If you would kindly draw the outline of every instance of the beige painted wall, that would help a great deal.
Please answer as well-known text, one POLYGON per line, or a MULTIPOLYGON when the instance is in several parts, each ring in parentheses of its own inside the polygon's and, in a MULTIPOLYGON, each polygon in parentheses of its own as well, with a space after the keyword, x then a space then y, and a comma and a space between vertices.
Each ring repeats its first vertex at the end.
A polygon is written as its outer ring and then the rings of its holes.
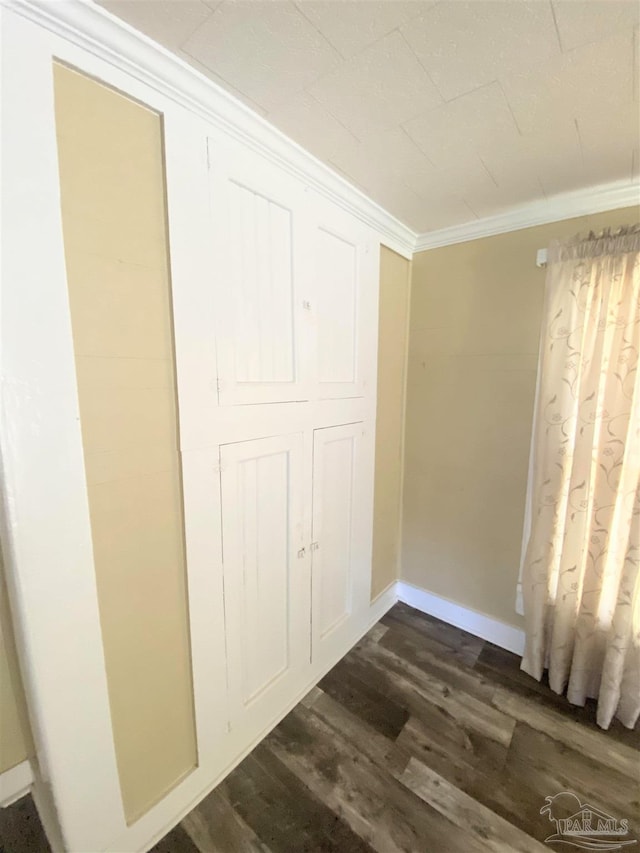
POLYGON ((173 787, 197 762, 186 591, 181 480, 179 459, 165 201, 162 125, 159 115, 94 81, 61 66, 55 66, 55 91, 64 239, 95 566, 115 747, 126 817, 131 822, 173 787))
POLYGON ((640 220, 640 210, 629 208, 537 227, 419 253, 413 258, 412 273, 410 340, 407 398, 402 568, 403 580, 519 627, 523 623, 513 609, 520 556, 545 272, 535 266, 536 251, 554 239, 640 220))
POLYGON ((2 556, 0 552, 0 773, 13 767, 34 754, 33 746, 21 676, 19 671, 11 618, 3 572, 2 556))
POLYGON ((372 583, 371 595, 373 599, 398 577, 399 561, 402 485, 402 464, 409 297, 411 263, 383 245, 380 257, 378 361, 374 513, 372 583))

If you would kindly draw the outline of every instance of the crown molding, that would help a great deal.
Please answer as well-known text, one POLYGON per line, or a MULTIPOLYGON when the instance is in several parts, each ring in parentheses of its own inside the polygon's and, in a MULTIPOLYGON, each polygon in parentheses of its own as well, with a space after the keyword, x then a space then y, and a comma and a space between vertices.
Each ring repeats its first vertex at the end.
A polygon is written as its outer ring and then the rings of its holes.
POLYGON ((413 255, 416 233, 232 95, 178 57, 90 0, 66 0, 62 2, 47 0, 1 0, 2 6, 50 31, 125 72, 229 134, 305 182, 308 186, 348 211, 375 230, 389 247, 409 258, 413 255))
POLYGON ((389 247, 408 258, 417 252, 571 218, 633 205, 640 203, 640 186, 638 182, 621 181, 578 190, 513 208, 497 215, 421 234, 415 232, 236 98, 180 58, 90 0, 0 0, 2 6, 50 31, 116 67, 184 107, 261 154, 373 228, 389 247))
POLYGON ((479 239, 485 237, 591 214, 640 204, 640 182, 618 181, 557 195, 544 200, 512 208, 498 215, 484 218, 438 230, 417 235, 414 250, 418 252, 438 247, 479 239))

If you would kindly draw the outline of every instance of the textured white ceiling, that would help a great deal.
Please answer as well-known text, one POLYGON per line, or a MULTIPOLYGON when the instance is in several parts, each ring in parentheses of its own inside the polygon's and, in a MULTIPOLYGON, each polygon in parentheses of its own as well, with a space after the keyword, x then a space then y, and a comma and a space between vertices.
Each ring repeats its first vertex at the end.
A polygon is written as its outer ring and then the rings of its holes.
POLYGON ((635 0, 390 0, 189 0, 99 0, 101 5, 174 52, 253 108, 416 231, 424 232, 481 218, 559 193, 615 180, 638 180, 640 173, 639 37, 640 3, 635 0))

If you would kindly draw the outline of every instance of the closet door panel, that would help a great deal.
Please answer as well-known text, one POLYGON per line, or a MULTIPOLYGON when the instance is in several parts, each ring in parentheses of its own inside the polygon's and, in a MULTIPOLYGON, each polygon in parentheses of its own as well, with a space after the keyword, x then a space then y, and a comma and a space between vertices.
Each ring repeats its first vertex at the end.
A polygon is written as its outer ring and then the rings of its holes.
POLYGON ((303 249, 305 238, 302 223, 303 190, 293 178, 250 152, 227 152, 209 140, 213 237, 212 265, 218 318, 216 327, 219 403, 227 405, 305 400, 309 397, 304 376, 306 369, 303 341, 303 303, 305 299, 303 249))
POLYGON ((292 256, 292 210, 231 180, 228 185, 230 239, 229 244, 230 277, 229 284, 233 301, 233 320, 236 333, 235 354, 235 380, 239 383, 271 384, 295 382, 296 374, 294 342, 294 298, 292 256))
POLYGON ((362 606, 360 590, 367 589, 360 576, 364 568, 362 560, 362 528, 361 519, 362 481, 360 469, 362 462, 361 444, 363 432, 363 423, 356 423, 314 430, 313 468, 312 551, 312 658, 314 663, 342 648, 348 648, 345 644, 351 631, 351 617, 362 606))
POLYGON ((303 544, 303 440, 302 433, 224 445, 220 448, 225 602, 231 729, 252 724, 268 717, 271 708, 277 709, 287 697, 309 656, 309 629, 308 559, 303 544))
POLYGON ((370 360, 367 355, 375 352, 376 338, 376 311, 377 263, 370 231, 354 217, 324 199, 317 199, 314 207, 311 234, 313 265, 313 304, 316 396, 321 399, 363 397, 369 382, 370 360))
POLYGON ((317 311, 318 375, 322 393, 341 385, 350 391, 358 382, 357 345, 357 325, 359 304, 358 281, 358 248, 356 244, 323 228, 318 228, 316 235, 318 258, 318 283, 316 299, 317 311))

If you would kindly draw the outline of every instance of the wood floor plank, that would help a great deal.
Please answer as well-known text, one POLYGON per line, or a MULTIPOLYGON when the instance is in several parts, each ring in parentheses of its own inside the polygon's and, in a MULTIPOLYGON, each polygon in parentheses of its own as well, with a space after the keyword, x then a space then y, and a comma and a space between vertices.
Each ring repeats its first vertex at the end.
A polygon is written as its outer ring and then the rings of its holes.
MULTIPOLYGON (((584 803, 594 800, 594 805, 601 807, 608 813, 621 817, 628 816, 628 811, 618 809, 610 802, 594 797, 590 798, 584 794, 589 788, 579 790, 580 775, 563 777, 553 769, 536 765, 529 756, 515 753, 509 756, 501 772, 490 775, 484 780, 480 777, 473 779, 465 789, 467 793, 514 825, 533 837, 543 841, 550 833, 550 825, 547 818, 539 813, 547 798, 564 790, 576 793, 584 803)), ((518 731, 524 724, 517 724, 514 742, 518 731)), ((556 747, 562 745, 550 740, 556 747)), ((636 839, 640 837, 635 829, 636 839)))
POLYGON ((432 650, 447 655, 447 651, 466 665, 473 666, 484 644, 483 640, 463 630, 421 612, 399 601, 381 620, 383 624, 392 627, 403 627, 419 634, 427 647, 433 643, 432 650))
POLYGON ((290 799, 295 804, 296 810, 302 814, 305 823, 314 824, 322 835, 329 841, 326 849, 340 853, 347 850, 353 853, 372 853, 370 846, 362 839, 333 811, 306 787, 301 790, 300 781, 267 747, 260 745, 256 750, 256 757, 259 763, 276 779, 280 781, 289 792, 290 799))
MULTIPOLYGON (((496 787, 509 750, 499 744, 484 738, 479 739, 473 731, 470 736, 459 728, 455 722, 444 715, 446 721, 435 724, 411 717, 394 745, 369 728, 328 696, 318 692, 310 708, 337 732, 342 734, 365 755, 396 778, 401 779, 410 755, 414 755, 457 788, 470 794, 482 803, 484 795, 496 787), (430 751, 426 756, 424 750, 430 751)), ((537 821, 529 823, 536 831, 545 825, 539 818, 539 809, 545 798, 536 795, 534 805, 537 821)), ((435 708, 434 713, 442 715, 441 709, 435 708)))
POLYGON ((266 739, 266 746, 343 819, 378 853, 423 853, 430 850, 441 850, 443 839, 447 837, 449 853, 479 853, 484 848, 468 838, 433 809, 417 808, 418 798, 389 774, 384 773, 366 756, 308 709, 299 706, 266 739))
POLYGON ((235 809, 263 842, 275 853, 288 853, 292 850, 317 851, 321 853, 339 853, 332 839, 325 834, 323 826, 316 818, 322 812, 321 803, 315 798, 312 804, 307 803, 310 796, 303 786, 298 786, 294 798, 283 783, 266 770, 253 752, 230 775, 227 780, 230 800, 235 809), (313 808, 317 803, 318 809, 313 808))
POLYGON ((432 650, 423 644, 419 635, 414 632, 403 631, 399 632, 390 627, 384 637, 379 641, 382 646, 406 661, 450 686, 455 687, 489 703, 495 690, 495 684, 486 678, 480 673, 461 665, 460 661, 444 656, 434 654, 432 650))
POLYGON ((522 722, 554 739, 588 755, 596 761, 628 777, 637 785, 640 780, 640 760, 636 750, 610 737, 603 731, 594 731, 553 709, 530 701, 516 694, 499 687, 494 694, 493 703, 495 707, 515 720, 522 722))
POLYGON ((498 773, 484 775, 480 774, 472 779, 469 785, 464 789, 466 793, 527 834, 539 840, 544 840, 548 834, 548 825, 545 818, 541 818, 540 811, 546 796, 530 777, 528 773, 523 774, 505 762, 504 768, 498 773))
MULTIPOLYGON (((300 781, 347 823, 354 832, 375 850, 380 850, 375 844, 375 832, 367 814, 376 804, 375 793, 369 792, 366 785, 353 785, 349 777, 340 769, 341 757, 336 749, 327 747, 312 731, 308 732, 297 716, 290 714, 265 740, 266 748, 298 777, 300 781)), ((389 847, 389 853, 397 848, 389 847)))
POLYGON ((374 625, 365 636, 373 642, 379 642, 382 637, 386 634, 388 630, 387 626, 379 622, 374 625))
MULTIPOLYGON (((430 717, 428 721, 411 717, 394 745, 364 725, 336 703, 331 697, 318 693, 311 709, 333 728, 336 732, 340 732, 379 766, 386 768, 395 778, 401 779, 410 755, 414 755, 452 784, 483 802, 483 796, 497 786, 509 750, 497 743, 465 732, 439 708, 433 709, 434 713, 443 715, 443 721, 436 721, 430 717)), ((537 831, 543 823, 539 817, 539 809, 545 798, 535 795, 535 813, 538 820, 529 824, 537 831)))
POLYGON ((543 695, 549 692, 548 684, 537 681, 522 670, 520 657, 487 641, 483 647, 474 666, 475 671, 483 672, 496 683, 502 684, 517 692, 518 686, 543 695))
MULTIPOLYGON (((551 690, 545 673, 541 683, 520 669, 521 657, 487 642, 482 650, 474 667, 475 671, 494 683, 520 695, 527 699, 556 709, 564 715, 596 731, 601 731, 596 723, 597 701, 588 698, 584 706, 571 705, 565 695, 559 695, 551 690)), ((607 731, 608 736, 640 751, 640 726, 636 726, 633 730, 628 729, 615 717, 607 731)))
MULTIPOLYGON (((409 716, 407 710, 382 692, 374 682, 361 680, 352 673, 347 677, 348 664, 342 661, 319 682, 320 689, 367 721, 383 735, 394 738, 400 733, 409 716)), ((372 643, 374 647, 378 643, 372 643)))
POLYGON ((314 686, 303 698, 300 703, 306 707, 312 707, 312 706, 318 697, 324 695, 324 693, 319 686, 314 686))
POLYGON ((410 627, 395 621, 389 621, 385 626, 396 636, 403 636, 412 641, 414 645, 428 651, 435 657, 444 661, 449 661, 455 664, 472 669, 475 664, 477 657, 477 651, 470 652, 465 649, 455 648, 439 642, 433 638, 422 634, 410 627))
POLYGON ((377 682, 383 685, 385 693, 393 696, 400 693, 415 715, 420 717, 420 709, 426 705, 432 705, 444 709, 464 727, 473 730, 508 747, 515 725, 513 719, 489 703, 481 701, 467 693, 454 688, 407 662, 379 644, 363 644, 349 654, 349 659, 359 658, 374 667, 377 682))
POLYGON ((399 775, 405 768, 410 756, 409 752, 399 745, 397 740, 387 738, 367 723, 362 717, 358 717, 328 694, 318 690, 312 703, 307 706, 312 712, 358 749, 379 767, 392 775, 399 775))
POLYGON ((201 853, 271 853, 270 849, 258 837, 232 806, 225 794, 226 786, 223 782, 183 819, 182 825, 193 842, 201 853))
POLYGON ((309 847, 313 841, 313 836, 304 825, 300 824, 300 818, 285 800, 280 786, 274 785, 270 777, 257 762, 253 755, 249 755, 226 779, 229 800, 243 820, 274 853, 283 853, 294 843, 301 847, 309 847))
POLYGON ((182 825, 178 825, 160 840, 148 853, 200 853, 200 852, 182 825))
POLYGON ((438 708, 433 709, 434 714, 443 714, 445 721, 421 720, 411 717, 395 743, 391 743, 343 708, 330 697, 319 692, 310 708, 337 732, 342 734, 365 755, 396 778, 400 779, 411 755, 415 755, 450 782, 463 790, 477 794, 496 784, 495 779, 487 777, 488 772, 499 773, 506 759, 508 748, 484 738, 479 738, 475 732, 467 733, 438 708))
POLYGON ((470 840, 475 839, 487 851, 494 853, 541 853, 549 849, 453 785, 415 758, 412 758, 401 777, 400 781, 427 803, 458 826, 464 828, 470 840))
POLYGON ((630 784, 629 778, 594 759, 522 723, 518 723, 508 753, 506 768, 511 778, 526 778, 530 788, 535 788, 538 793, 536 801, 540 803, 547 796, 566 790, 575 793, 580 800, 614 815, 629 820, 631 833, 640 839, 640 785, 630 784))
POLYGON ((566 698, 557 694, 550 690, 545 674, 540 682, 533 678, 520 668, 521 658, 513 653, 487 642, 480 654, 474 666, 475 671, 484 675, 495 683, 534 701, 538 701, 557 708, 567 715, 581 720, 586 719, 583 708, 570 704, 566 698))
POLYGON ((28 795, 0 810, 0 852, 5 853, 50 853, 50 847, 40 820, 32 797, 28 795))
POLYGON ((495 749, 502 750, 501 754, 489 756, 484 762, 478 753, 477 759, 454 758, 456 752, 447 742, 442 740, 419 721, 411 718, 398 740, 399 745, 406 747, 416 758, 463 792, 534 838, 543 839, 546 826, 540 815, 540 809, 549 790, 555 790, 552 785, 543 794, 541 789, 529 784, 530 775, 527 768, 517 772, 506 765, 511 751, 511 746, 507 749, 497 744, 492 744, 495 749))
POLYGON ((476 775, 478 770, 484 773, 499 770, 504 767, 510 747, 506 746, 460 726, 457 721, 441 709, 435 707, 429 715, 424 714, 421 718, 411 717, 396 741, 397 745, 442 775, 454 784, 463 785, 463 780, 468 780, 476 775))

